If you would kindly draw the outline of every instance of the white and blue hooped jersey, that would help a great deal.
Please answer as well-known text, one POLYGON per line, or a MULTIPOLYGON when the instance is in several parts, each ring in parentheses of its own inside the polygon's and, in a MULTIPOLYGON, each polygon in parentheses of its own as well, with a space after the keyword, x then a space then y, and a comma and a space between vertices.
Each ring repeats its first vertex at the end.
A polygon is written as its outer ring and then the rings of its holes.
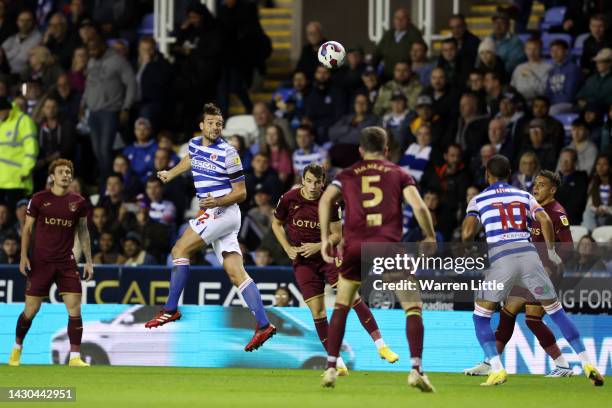
POLYGON ((498 182, 490 186, 472 199, 468 205, 466 217, 471 216, 477 217, 485 229, 486 239, 489 246, 489 252, 491 262, 504 256, 527 251, 535 251, 535 247, 530 242, 529 220, 535 220, 535 214, 539 211, 544 211, 535 198, 529 193, 502 182, 498 182), (510 246, 504 244, 515 244, 510 246))
POLYGON ((232 183, 244 180, 243 167, 238 153, 235 148, 227 143, 224 139, 220 138, 213 144, 206 146, 202 145, 203 135, 190 140, 189 145, 189 153, 193 178, 196 191, 198 198, 204 198, 210 193, 215 197, 219 197, 229 194, 232 190, 232 183))

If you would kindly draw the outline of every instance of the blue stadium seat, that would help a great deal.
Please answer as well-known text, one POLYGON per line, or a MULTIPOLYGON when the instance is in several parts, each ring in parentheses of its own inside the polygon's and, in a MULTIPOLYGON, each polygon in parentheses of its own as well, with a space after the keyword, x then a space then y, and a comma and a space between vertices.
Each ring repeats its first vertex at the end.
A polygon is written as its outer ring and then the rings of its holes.
POLYGON ((576 113, 566 113, 562 114, 558 114, 553 116, 562 123, 564 128, 565 134, 565 145, 569 144, 571 140, 571 125, 574 120, 578 118, 579 115, 576 113))
POLYGON ((576 37, 572 51, 573 56, 578 58, 582 56, 583 46, 585 41, 591 33, 584 33, 582 34, 581 34, 576 37))
POLYGON ((138 30, 138 34, 143 35, 153 35, 154 31, 154 13, 150 13, 150 14, 145 15, 142 20, 140 26, 138 30))
POLYGON ((527 34, 529 33, 525 34, 518 34, 518 36, 524 44, 530 37, 531 39, 531 34, 527 34))
POLYGON ((568 45, 570 50, 572 46, 572 36, 568 34, 562 33, 543 33, 542 36, 543 50, 543 54, 546 56, 550 55, 550 43, 555 40, 562 40, 566 41, 568 45))
POLYGON ((558 7, 553 7, 546 11, 545 15, 540 27, 542 31, 546 31, 553 27, 562 25, 564 17, 566 11, 566 7, 562 6, 558 7))

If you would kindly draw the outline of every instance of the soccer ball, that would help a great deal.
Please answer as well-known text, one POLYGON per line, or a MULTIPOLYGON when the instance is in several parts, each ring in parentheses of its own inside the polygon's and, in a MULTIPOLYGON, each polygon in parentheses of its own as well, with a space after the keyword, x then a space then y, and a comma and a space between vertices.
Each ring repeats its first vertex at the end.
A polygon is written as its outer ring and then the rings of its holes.
POLYGON ((334 69, 339 67, 343 65, 345 59, 346 53, 345 49, 339 42, 333 41, 327 41, 321 45, 318 51, 318 59, 321 64, 330 69, 334 69))

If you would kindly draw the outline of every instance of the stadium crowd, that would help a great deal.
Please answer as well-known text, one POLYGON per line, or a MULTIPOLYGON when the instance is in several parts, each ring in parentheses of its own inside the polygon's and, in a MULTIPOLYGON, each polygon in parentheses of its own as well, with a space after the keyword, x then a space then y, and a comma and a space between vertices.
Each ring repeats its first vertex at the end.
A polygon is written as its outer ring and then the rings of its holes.
MULTIPOLYGON (((318 64, 317 49, 327 39, 320 22, 306 24, 305 43, 292 77, 275 92, 271 101, 252 104, 248 92, 255 71, 265 75, 265 61, 272 50, 259 22, 256 1, 221 0, 215 17, 197 1, 185 5, 184 22, 178 27, 171 62, 156 50, 155 40, 138 32, 139 23, 148 12, 146 1, 0 1, 0 221, 1 263, 18 263, 19 236, 29 196, 47 185, 47 164, 59 157, 74 160, 77 170, 72 189, 90 199, 92 247, 96 264, 167 264, 169 249, 198 209, 190 175, 162 184, 154 174, 175 165, 187 152, 186 142, 196 133, 202 104, 215 100, 226 114, 230 92, 238 96, 257 128, 256 134, 226 134, 227 140, 238 149, 245 169, 248 198, 241 206, 244 217, 240 234, 246 264, 262 266, 290 264, 270 229, 274 207, 280 196, 300 180, 301 170, 314 161, 328 169, 328 177, 358 160, 359 132, 367 126, 380 125, 389 131, 389 159, 400 164, 417 180, 431 212, 439 241, 458 240, 457 230, 469 199, 486 187, 484 170, 488 159, 497 153, 507 156, 513 165, 512 184, 529 191, 540 168, 559 172, 562 182, 556 198, 566 208, 571 225, 582 225, 589 231, 612 222, 610 191, 612 148, 612 2, 571 1, 564 21, 547 32, 519 36, 512 31, 512 15, 502 9, 492 17, 493 32, 482 40, 470 32, 463 15, 453 15, 448 22, 452 35, 441 42, 440 56, 434 58, 405 8, 394 10, 392 24, 370 55, 351 43, 344 66, 334 72, 318 64), (15 4, 33 3, 30 8, 16 9, 15 4), (590 8, 586 13, 574 13, 574 7, 590 8)), ((405 241, 420 240, 421 234, 409 208, 405 209, 405 241)), ((213 254, 203 253, 192 264, 218 264, 213 254)))

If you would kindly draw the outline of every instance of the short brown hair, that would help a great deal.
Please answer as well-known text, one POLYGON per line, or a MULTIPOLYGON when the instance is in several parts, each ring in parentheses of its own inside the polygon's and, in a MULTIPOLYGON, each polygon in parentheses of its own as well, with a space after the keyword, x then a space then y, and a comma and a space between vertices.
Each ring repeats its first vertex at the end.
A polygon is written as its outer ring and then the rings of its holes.
POLYGON ((60 166, 68 166, 73 176, 74 176, 74 166, 71 160, 63 159, 60 158, 53 161, 49 166, 48 171, 48 175, 50 175, 54 174, 55 169, 60 166))
POLYGON ((367 127, 361 131, 360 142, 360 147, 367 152, 374 153, 378 152, 383 153, 387 144, 387 135, 386 131, 382 128, 377 126, 371 126, 367 127))
POLYGON ((310 173, 318 179, 322 179, 324 182, 325 178, 325 171, 322 166, 316 163, 310 163, 310 164, 306 166, 303 170, 303 177, 305 177, 307 173, 310 173))
POLYGON ((560 176, 556 173, 549 170, 543 170, 537 175, 548 179, 555 188, 559 188, 561 181, 560 176))
POLYGON ((222 116, 221 110, 215 104, 211 103, 208 103, 204 105, 203 109, 202 120, 204 120, 206 116, 206 115, 217 116, 222 116))

